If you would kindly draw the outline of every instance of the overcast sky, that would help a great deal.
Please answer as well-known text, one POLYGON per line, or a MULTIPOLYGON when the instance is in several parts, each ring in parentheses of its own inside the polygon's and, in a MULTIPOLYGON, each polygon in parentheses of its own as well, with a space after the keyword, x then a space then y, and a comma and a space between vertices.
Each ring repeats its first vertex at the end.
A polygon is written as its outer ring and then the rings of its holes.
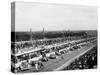
POLYGON ((97 28, 97 20, 98 16, 97 11, 97 7, 84 6, 68 5, 53 4, 39 3, 33 3, 21 2, 17 2, 15 8, 16 6, 15 11, 15 31, 29 31, 31 27, 32 29, 32 31, 41 31, 44 26, 45 31, 46 30, 49 31, 56 30, 54 31, 59 30, 69 30, 67 29, 74 30, 96 30, 97 28))

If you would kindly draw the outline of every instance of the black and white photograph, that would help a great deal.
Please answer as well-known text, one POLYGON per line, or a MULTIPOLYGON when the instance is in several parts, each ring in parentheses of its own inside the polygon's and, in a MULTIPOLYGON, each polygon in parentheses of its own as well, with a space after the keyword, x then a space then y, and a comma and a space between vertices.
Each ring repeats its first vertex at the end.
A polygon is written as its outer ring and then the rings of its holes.
POLYGON ((98 68, 98 36, 98 7, 94 6, 79 5, 63 4, 49 3, 29 2, 22 2, 18 1, 20 2, 12 2, 11 5, 11 72, 16 73, 25 73, 44 72, 63 71, 81 70, 96 69, 98 68))

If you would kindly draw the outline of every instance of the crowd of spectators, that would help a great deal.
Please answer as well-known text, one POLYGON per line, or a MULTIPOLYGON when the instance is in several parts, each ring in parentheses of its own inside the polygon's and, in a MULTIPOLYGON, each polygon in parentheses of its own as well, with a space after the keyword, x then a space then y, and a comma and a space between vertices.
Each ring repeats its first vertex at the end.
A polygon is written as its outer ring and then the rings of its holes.
POLYGON ((97 68, 97 46, 94 47, 89 51, 83 55, 76 59, 66 67, 62 70, 69 70, 82 69, 90 69, 97 68))

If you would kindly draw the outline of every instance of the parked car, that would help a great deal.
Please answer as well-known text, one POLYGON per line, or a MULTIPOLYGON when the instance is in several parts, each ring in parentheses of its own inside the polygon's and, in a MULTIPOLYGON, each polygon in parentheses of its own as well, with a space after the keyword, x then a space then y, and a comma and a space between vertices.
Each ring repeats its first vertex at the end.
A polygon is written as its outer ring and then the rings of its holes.
POLYGON ((62 54, 59 52, 55 52, 56 55, 59 56, 62 54))
POLYGON ((60 51, 61 54, 64 54, 66 52, 64 51, 60 51))
POLYGON ((56 55, 55 54, 51 54, 49 58, 52 59, 56 59, 56 55))
POLYGON ((70 48, 69 49, 70 51, 74 51, 76 49, 70 48))
POLYGON ((22 62, 20 66, 18 68, 20 71, 25 70, 29 70, 30 68, 30 64, 27 62, 22 62))
POLYGON ((78 49, 80 47, 76 46, 73 46, 73 49, 78 49))

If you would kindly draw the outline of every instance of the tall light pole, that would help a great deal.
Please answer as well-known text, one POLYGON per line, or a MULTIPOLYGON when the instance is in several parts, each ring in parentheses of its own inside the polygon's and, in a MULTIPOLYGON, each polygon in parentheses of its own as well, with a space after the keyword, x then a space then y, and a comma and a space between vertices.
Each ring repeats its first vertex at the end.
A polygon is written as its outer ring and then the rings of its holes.
POLYGON ((45 35, 44 30, 44 26, 43 28, 42 35, 42 39, 44 39, 45 35))
POLYGON ((32 29, 30 27, 30 41, 32 41, 32 29))
POLYGON ((71 39, 70 33, 71 35, 71 33, 69 29, 68 28, 68 32, 69 42, 71 39))

